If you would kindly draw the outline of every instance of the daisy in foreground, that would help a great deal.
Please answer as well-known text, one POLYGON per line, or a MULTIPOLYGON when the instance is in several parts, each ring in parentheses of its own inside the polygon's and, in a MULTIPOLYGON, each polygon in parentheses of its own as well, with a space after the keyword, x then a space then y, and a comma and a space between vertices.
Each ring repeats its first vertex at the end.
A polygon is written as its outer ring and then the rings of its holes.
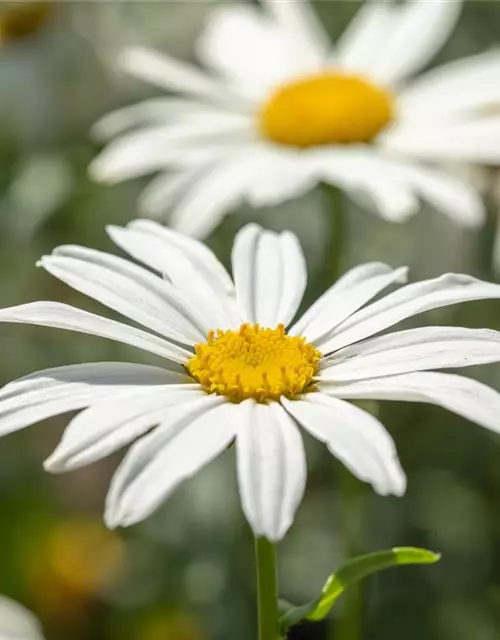
POLYGON ((0 321, 43 325, 106 337, 163 357, 163 366, 107 362, 72 365, 38 372, 11 383, 0 392, 0 432, 1 436, 63 412, 82 410, 69 424, 57 449, 44 464, 48 471, 61 472, 82 467, 134 442, 115 474, 107 498, 105 520, 110 527, 131 525, 149 516, 176 488, 235 441, 239 486, 244 512, 256 536, 275 541, 283 537, 293 521, 306 484, 306 463, 299 425, 321 441, 360 479, 371 484, 380 495, 403 495, 406 482, 390 435, 375 417, 345 400, 364 398, 426 402, 438 404, 494 431, 500 430, 500 394, 480 383, 454 374, 427 372, 431 369, 452 368, 500 361, 500 332, 452 327, 428 327, 370 337, 419 312, 469 300, 500 297, 500 286, 457 274, 407 285, 373 302, 384 289, 405 281, 406 268, 393 269, 383 263, 370 263, 349 270, 292 325, 306 285, 306 269, 301 247, 291 232, 277 234, 249 224, 236 237, 232 254, 233 279, 206 245, 145 220, 107 229, 114 242, 134 258, 162 274, 163 278, 128 260, 79 246, 61 246, 39 264, 59 279, 146 328, 142 330, 56 302, 37 302, 0 310, 0 321))
POLYGON ((171 226, 187 234, 203 238, 245 199, 256 207, 272 205, 300 195, 321 182, 337 186, 388 220, 402 221, 418 211, 421 198, 463 225, 480 224, 485 214, 479 194, 468 184, 437 166, 448 162, 496 165, 500 163, 500 118, 496 115, 485 116, 492 104, 500 101, 500 53, 498 49, 442 66, 411 80, 434 56, 452 33, 462 7, 459 0, 418 0, 404 3, 366 2, 333 48, 307 1, 261 0, 261 7, 227 4, 216 9, 197 46, 198 57, 208 70, 203 70, 142 47, 124 51, 119 65, 130 74, 177 95, 154 99, 110 113, 95 126, 95 135, 102 140, 113 139, 91 166, 91 175, 98 181, 113 183, 149 173, 159 173, 141 195, 140 209, 148 218, 170 213, 171 226))

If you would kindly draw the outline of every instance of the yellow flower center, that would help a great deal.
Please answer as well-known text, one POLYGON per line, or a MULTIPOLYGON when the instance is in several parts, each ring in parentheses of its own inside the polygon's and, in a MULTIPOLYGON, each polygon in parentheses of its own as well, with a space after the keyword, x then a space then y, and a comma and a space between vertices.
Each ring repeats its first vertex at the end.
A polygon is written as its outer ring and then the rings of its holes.
POLYGON ((392 96, 386 91, 357 76, 340 73, 325 73, 289 83, 278 89, 265 104, 260 115, 260 127, 263 134, 274 142, 297 147, 308 147, 320 145, 370 142, 394 117, 394 104, 392 96))
POLYGON ((295 397, 313 388, 313 377, 317 374, 321 354, 303 338, 286 335, 284 326, 280 325, 275 329, 263 328, 258 325, 243 324, 238 331, 231 330, 210 332, 207 343, 197 344, 195 348, 195 354, 187 364, 188 373, 208 392, 226 396, 235 403, 252 397, 261 403, 271 399, 277 400, 280 396, 295 397))

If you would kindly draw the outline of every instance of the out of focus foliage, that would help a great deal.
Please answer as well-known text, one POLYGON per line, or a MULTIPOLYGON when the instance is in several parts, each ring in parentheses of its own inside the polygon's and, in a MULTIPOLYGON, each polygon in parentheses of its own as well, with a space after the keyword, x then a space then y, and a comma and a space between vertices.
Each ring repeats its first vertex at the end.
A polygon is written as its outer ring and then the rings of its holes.
MULTIPOLYGON (((59 438, 67 416, 3 439, 0 444, 0 591, 26 604, 42 618, 49 640, 117 640, 125 638, 140 640, 249 640, 254 638, 254 586, 251 537, 239 508, 232 451, 227 453, 186 485, 152 519, 130 530, 108 533, 100 522, 104 496, 117 457, 64 477, 49 477, 40 464, 59 438)), ((443 552, 443 561, 435 567, 390 572, 367 580, 360 602, 341 604, 328 624, 295 629, 293 638, 349 640, 494 640, 500 636, 500 440, 439 408, 383 402, 377 409, 394 436, 409 479, 409 491, 404 499, 380 498, 345 473, 320 444, 307 440, 309 472, 308 490, 294 527, 280 547, 282 595, 292 601, 307 601, 317 593, 325 578, 344 558, 347 548, 365 553, 395 545, 423 546, 443 552), (363 613, 357 626, 345 612, 361 606, 363 613), (350 500, 340 502, 340 489, 350 500)), ((135 216, 135 203, 142 181, 109 188, 90 184, 85 169, 98 149, 87 133, 95 120, 111 108, 151 94, 150 89, 117 73, 112 59, 127 44, 149 44, 189 59, 193 41, 213 3, 209 2, 137 2, 0 3, 0 307, 41 299, 58 299, 96 311, 97 306, 35 268, 35 259, 59 243, 76 243, 112 250, 103 225, 124 223, 135 216)), ((342 248, 342 267, 374 259, 411 266, 413 278, 438 275, 444 271, 465 271, 489 279, 491 231, 460 230, 429 208, 404 226, 393 226, 345 204, 348 222, 342 248)), ((0 332, 2 383, 39 368, 93 360, 136 359, 144 355, 100 339, 43 329, 3 325, 0 332)), ((319 190, 275 210, 252 212, 247 206, 225 222, 209 241, 226 262, 235 230, 251 218, 275 229, 292 227, 305 247, 311 277, 310 292, 318 293, 331 283, 325 240, 330 205, 319 190)), ((438 61, 478 52, 498 41, 500 2, 475 1, 467 3, 458 29, 438 61)), ((428 321, 500 328, 499 303, 474 303, 429 314, 428 321)), ((357 1, 323 1, 316 6, 334 36, 340 32, 358 7, 357 1)), ((500 389, 500 365, 481 369, 482 378, 500 389)))

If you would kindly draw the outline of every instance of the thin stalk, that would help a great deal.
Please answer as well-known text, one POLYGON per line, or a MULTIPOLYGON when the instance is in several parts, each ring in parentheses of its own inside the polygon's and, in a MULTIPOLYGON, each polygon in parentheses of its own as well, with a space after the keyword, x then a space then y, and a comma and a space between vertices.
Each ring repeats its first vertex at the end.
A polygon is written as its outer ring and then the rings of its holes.
MULTIPOLYGON (((360 487, 359 481, 353 476, 349 470, 342 466, 340 470, 340 476, 339 480, 341 501, 340 535, 343 555, 346 560, 356 556, 361 552, 358 546, 357 533, 354 527, 358 514, 354 512, 359 497, 360 487)), ((342 614, 331 627, 329 639, 342 640, 357 640, 361 637, 362 601, 362 589, 360 585, 356 584, 346 591, 344 598, 344 608, 342 614)))
POLYGON ((485 198, 486 214, 486 219, 480 237, 479 276, 487 280, 494 280, 498 278, 498 274, 495 271, 494 258, 495 248, 495 244, 497 237, 497 225, 499 224, 498 211, 498 204, 493 193, 488 193, 485 198))
MULTIPOLYGON (((342 550, 346 560, 361 554, 358 528, 359 522, 358 502, 362 485, 351 473, 348 469, 342 466, 340 470, 339 484, 342 503, 341 508, 340 529, 342 550)), ((362 633, 363 594, 361 584, 352 586, 345 594, 343 614, 331 628, 328 640, 359 640, 362 633)), ((366 400, 355 403, 361 408, 377 417, 379 406, 376 401, 366 400)))
MULTIPOLYGON (((335 282, 343 273, 345 266, 345 261, 348 225, 345 212, 345 207, 342 190, 324 184, 322 188, 323 198, 323 206, 328 236, 325 252, 325 259, 320 280, 321 289, 325 290, 335 282)), ((352 519, 352 506, 357 500, 360 485, 347 469, 342 467, 339 481, 341 501, 340 537, 343 549, 343 554, 346 559, 353 557, 358 552, 357 543, 353 536, 352 519)), ((344 599, 345 605, 343 616, 331 624, 327 638, 338 640, 358 640, 361 632, 362 594, 360 588, 354 587, 349 590, 344 599)))
POLYGON ((324 276, 322 279, 327 281, 327 286, 329 286, 338 279, 342 272, 343 268, 342 260, 345 247, 347 224, 344 213, 343 206, 343 194, 339 189, 329 185, 323 185, 323 206, 326 218, 328 238, 325 250, 325 262, 323 270, 324 276))
POLYGON ((276 562, 276 552, 275 545, 264 538, 255 538, 255 555, 256 561, 257 583, 258 621, 258 640, 279 640, 278 617, 278 592, 276 562))
POLYGON ((344 218, 342 193, 334 187, 327 185, 321 185, 322 212, 324 217, 324 233, 326 240, 321 267, 317 272, 306 294, 305 305, 309 306, 333 284, 342 273, 343 269, 344 246, 346 233, 347 222, 344 218))

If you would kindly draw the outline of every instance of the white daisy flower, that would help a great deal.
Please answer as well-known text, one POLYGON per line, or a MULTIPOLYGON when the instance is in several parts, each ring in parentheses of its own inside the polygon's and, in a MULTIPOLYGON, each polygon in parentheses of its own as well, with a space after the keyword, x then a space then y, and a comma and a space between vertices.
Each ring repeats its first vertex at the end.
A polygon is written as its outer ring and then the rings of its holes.
POLYGON ((0 311, 0 321, 50 326, 104 337, 146 350, 163 358, 164 366, 111 362, 77 364, 38 372, 11 383, 0 392, 0 436, 52 416, 79 409, 45 466, 48 471, 61 472, 87 465, 135 441, 116 472, 107 498, 105 518, 109 527, 132 525, 150 515, 176 488, 235 441, 239 486, 244 512, 255 534, 276 541, 286 534, 303 494, 306 480, 306 461, 298 424, 317 438, 357 476, 383 495, 403 495, 406 483, 392 439, 378 419, 346 400, 362 398, 416 401, 441 405, 493 431, 500 431, 500 394, 481 383, 457 375, 428 371, 500 361, 500 333, 491 330, 433 326, 371 337, 406 318, 427 310, 470 300, 500 297, 500 286, 455 273, 405 286, 373 302, 385 288, 405 281, 406 268, 393 269, 382 263, 365 264, 349 270, 292 325, 306 285, 306 266, 299 242, 291 232, 277 234, 249 224, 236 237, 232 254, 233 279, 211 251, 201 243, 147 220, 138 220, 124 228, 109 227, 109 236, 128 254, 164 276, 160 276, 128 260, 79 246, 61 246, 39 263, 54 276, 145 328, 140 329, 55 302, 34 302, 0 311))
POLYGON ((43 635, 41 625, 32 613, 23 606, 16 602, 4 596, 0 596, 0 640, 43 640, 43 635))
POLYGON ((307 1, 261 0, 261 7, 226 5, 216 9, 196 48, 205 71, 143 47, 126 50, 119 61, 124 71, 179 96, 152 99, 111 113, 96 125, 95 134, 103 140, 114 138, 90 167, 93 178, 110 184, 150 173, 159 173, 141 195, 140 209, 148 218, 171 212, 171 226, 187 234, 204 237, 244 199, 255 206, 273 205, 306 192, 320 182, 332 184, 374 209, 385 219, 402 222, 418 210, 420 198, 462 224, 475 225, 484 220, 483 202, 474 189, 439 166, 446 162, 500 164, 500 117, 494 114, 484 119, 484 109, 500 99, 500 51, 495 50, 447 64, 412 79, 436 54, 452 32, 460 12, 461 1, 366 2, 333 48, 307 1))

